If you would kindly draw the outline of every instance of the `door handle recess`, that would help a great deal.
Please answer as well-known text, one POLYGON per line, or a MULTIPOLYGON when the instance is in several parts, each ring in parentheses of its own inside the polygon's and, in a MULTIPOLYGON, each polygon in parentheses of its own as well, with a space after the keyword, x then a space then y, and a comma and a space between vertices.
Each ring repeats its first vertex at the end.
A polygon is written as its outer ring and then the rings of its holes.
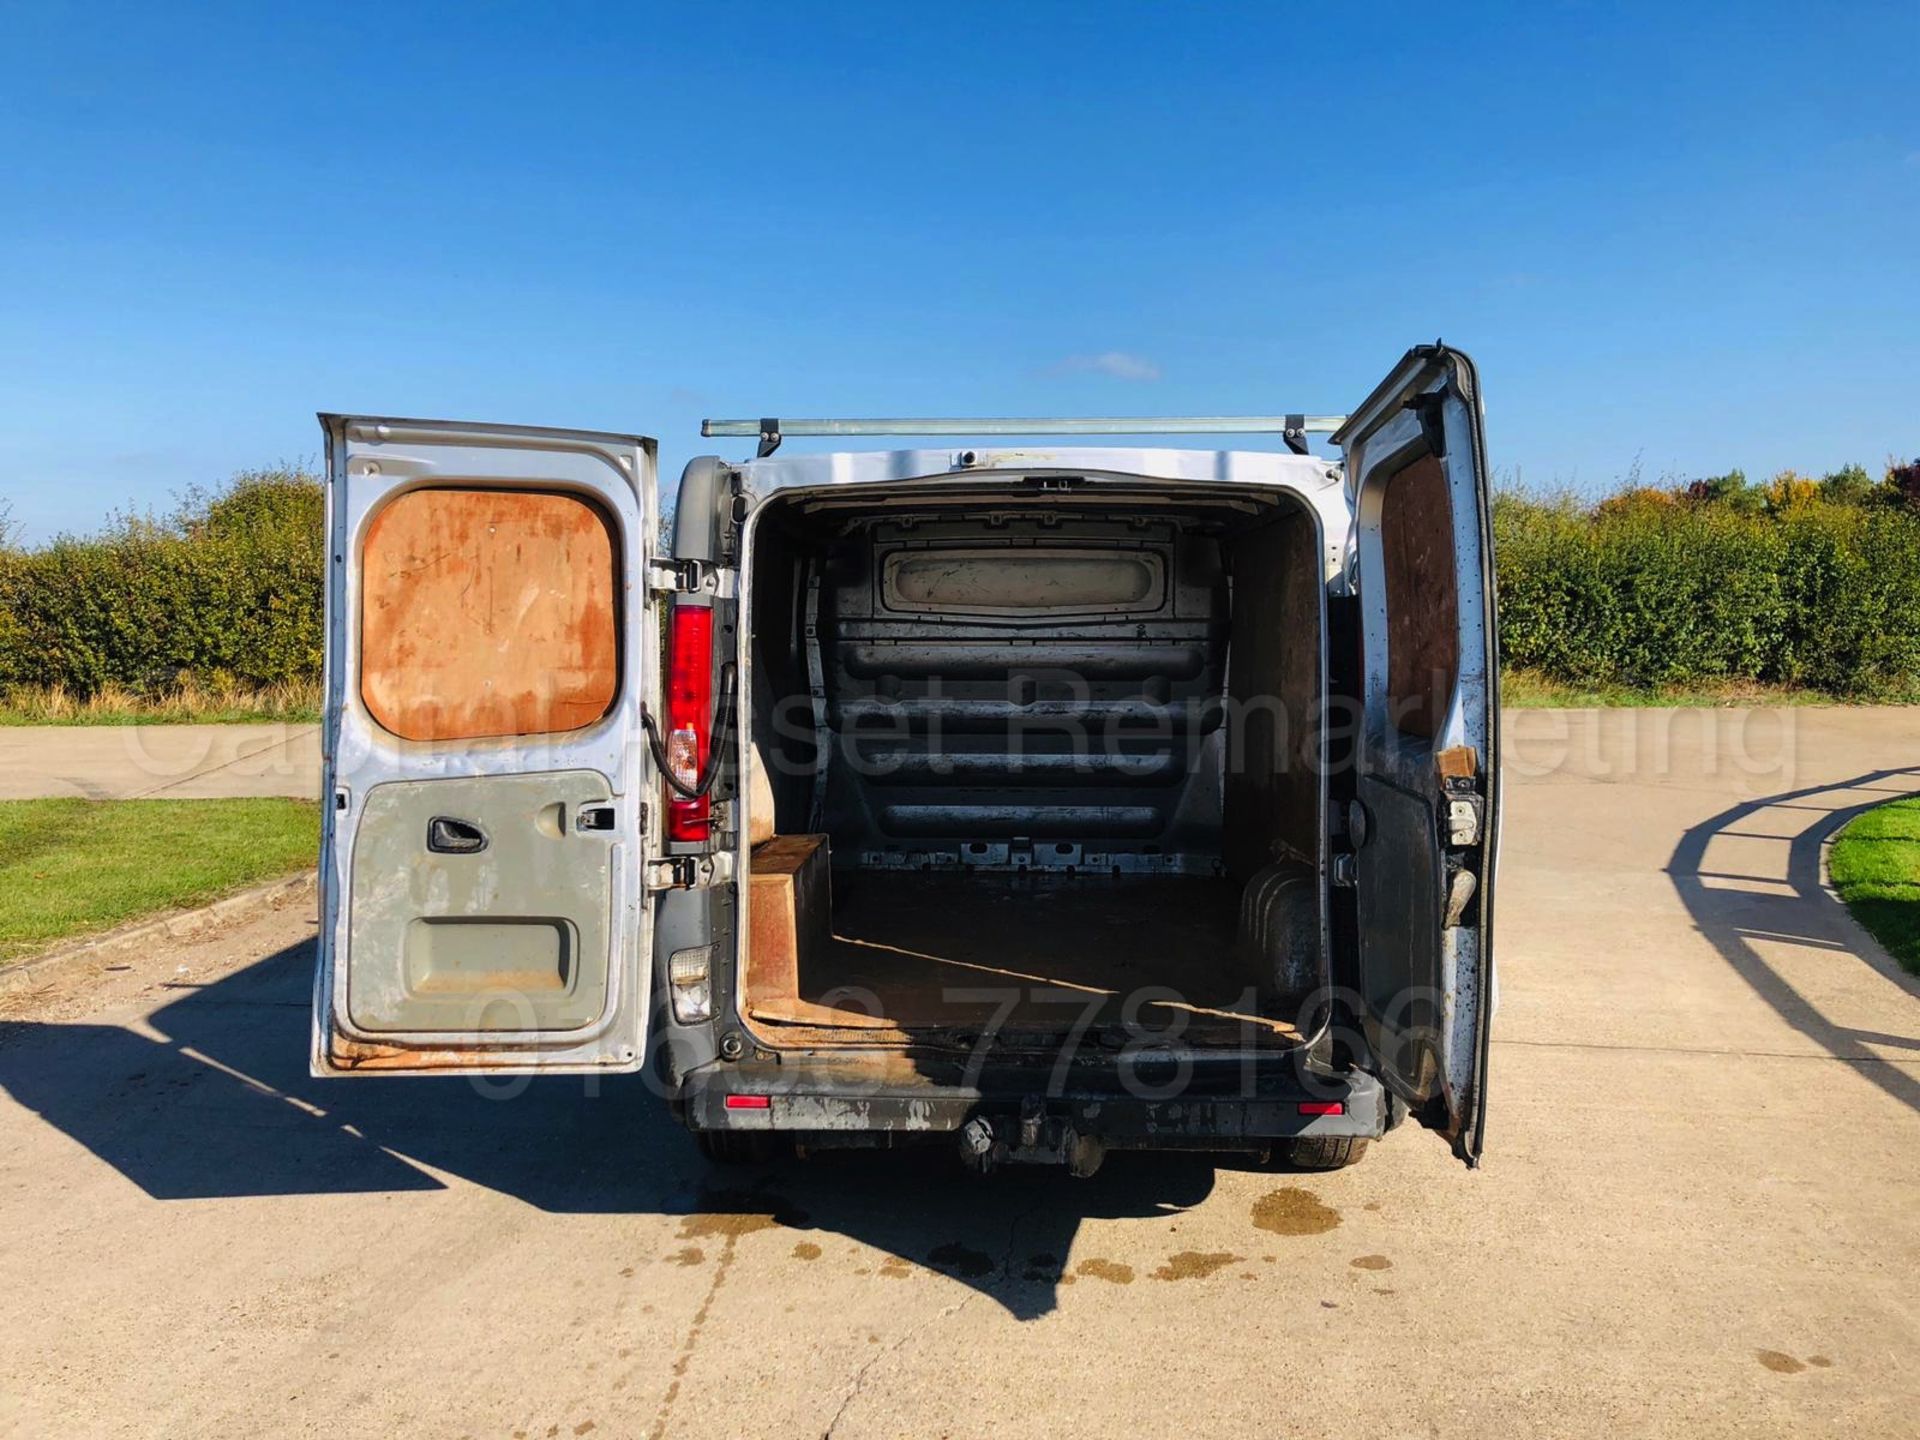
POLYGON ((485 850, 489 843, 488 837, 480 826, 470 821, 448 816, 435 816, 429 822, 427 830, 427 847, 431 852, 451 854, 474 854, 485 850))

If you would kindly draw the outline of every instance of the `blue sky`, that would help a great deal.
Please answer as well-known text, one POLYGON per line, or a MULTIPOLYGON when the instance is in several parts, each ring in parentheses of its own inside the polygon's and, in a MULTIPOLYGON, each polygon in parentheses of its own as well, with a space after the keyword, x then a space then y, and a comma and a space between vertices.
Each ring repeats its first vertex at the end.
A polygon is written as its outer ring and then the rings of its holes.
POLYGON ((1914 104, 1920 6, 1624 6, 944 5, 56 5, 13 0, 0 13, 0 490, 32 540, 249 467, 315 455, 319 408, 638 430, 660 437, 665 474, 699 452, 702 414, 1150 413, 1347 409, 1410 343, 1443 336, 1481 361, 1495 464, 1529 484, 1601 488, 1626 475, 1826 468, 1920 450, 1920 111, 1914 104))

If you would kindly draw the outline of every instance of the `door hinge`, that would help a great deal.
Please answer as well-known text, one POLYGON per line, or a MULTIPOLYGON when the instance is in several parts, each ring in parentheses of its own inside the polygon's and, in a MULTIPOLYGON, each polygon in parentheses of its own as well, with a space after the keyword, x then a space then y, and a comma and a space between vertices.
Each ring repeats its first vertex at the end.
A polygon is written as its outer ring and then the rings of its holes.
POLYGON ((648 565, 648 588, 655 593, 688 594, 706 594, 718 599, 733 599, 737 590, 737 570, 691 559, 654 558, 648 565))
POLYGON ((1447 450, 1444 423, 1444 405, 1447 398, 1445 391, 1421 393, 1404 402, 1404 408, 1415 411, 1422 433, 1423 439, 1434 458, 1446 458, 1447 450))
POLYGON ((708 888, 731 881, 734 871, 734 854, 730 850, 701 854, 660 857, 649 861, 645 867, 646 884, 649 891, 708 888))

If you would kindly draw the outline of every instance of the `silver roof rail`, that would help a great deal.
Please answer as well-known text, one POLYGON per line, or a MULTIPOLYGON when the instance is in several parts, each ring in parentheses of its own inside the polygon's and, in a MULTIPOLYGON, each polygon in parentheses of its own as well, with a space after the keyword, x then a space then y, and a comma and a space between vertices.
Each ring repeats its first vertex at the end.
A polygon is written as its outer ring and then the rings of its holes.
POLYGON ((758 437, 761 457, 771 454, 786 436, 962 436, 1280 434, 1295 453, 1306 453, 1305 434, 1335 432, 1347 421, 1344 415, 1289 414, 1268 416, 1001 418, 703 419, 700 430, 703 437, 758 437))

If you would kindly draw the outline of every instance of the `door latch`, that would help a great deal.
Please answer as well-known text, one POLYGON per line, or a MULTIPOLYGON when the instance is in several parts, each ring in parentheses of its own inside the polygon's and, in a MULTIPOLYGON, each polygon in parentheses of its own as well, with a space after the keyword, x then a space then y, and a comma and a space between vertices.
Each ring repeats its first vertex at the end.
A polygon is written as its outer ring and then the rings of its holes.
POLYGON ((1484 801, 1477 795, 1448 795, 1444 799, 1446 843, 1454 847, 1466 847, 1478 843, 1481 833, 1484 801))

